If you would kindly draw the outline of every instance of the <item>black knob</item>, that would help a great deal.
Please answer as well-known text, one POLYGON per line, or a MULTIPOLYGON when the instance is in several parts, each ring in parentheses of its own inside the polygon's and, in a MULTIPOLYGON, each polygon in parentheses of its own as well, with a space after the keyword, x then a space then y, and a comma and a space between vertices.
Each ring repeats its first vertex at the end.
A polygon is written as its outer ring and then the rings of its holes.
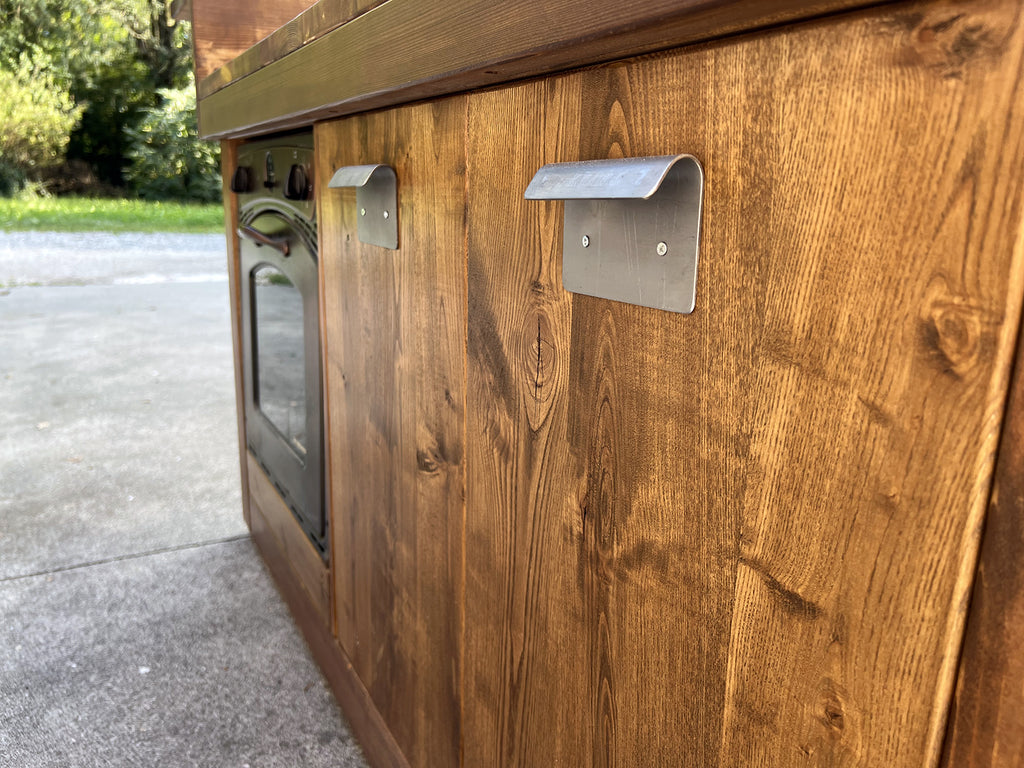
POLYGON ((294 200, 305 200, 309 198, 310 194, 310 186, 305 167, 299 164, 293 164, 290 169, 285 187, 284 194, 287 199, 294 200))
POLYGON ((266 177, 262 184, 266 189, 271 190, 276 186, 276 179, 272 152, 268 151, 265 155, 265 165, 266 177))
POLYGON ((236 193, 245 193, 251 191, 252 187, 252 170, 250 167, 241 165, 236 167, 230 183, 230 190, 236 193))

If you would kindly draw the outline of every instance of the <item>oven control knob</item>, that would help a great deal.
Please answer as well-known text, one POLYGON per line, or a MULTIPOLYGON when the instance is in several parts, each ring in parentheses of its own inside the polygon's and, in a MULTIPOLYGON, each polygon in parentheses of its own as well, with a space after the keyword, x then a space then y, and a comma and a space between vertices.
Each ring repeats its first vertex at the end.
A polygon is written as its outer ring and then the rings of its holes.
POLYGON ((230 184, 231 191, 238 193, 245 193, 251 191, 252 187, 252 172, 250 167, 242 165, 238 165, 234 172, 230 184))
POLYGON ((300 164, 293 164, 290 169, 285 187, 284 194, 287 199, 294 200, 305 200, 309 198, 310 194, 310 187, 308 175, 304 166, 300 164))

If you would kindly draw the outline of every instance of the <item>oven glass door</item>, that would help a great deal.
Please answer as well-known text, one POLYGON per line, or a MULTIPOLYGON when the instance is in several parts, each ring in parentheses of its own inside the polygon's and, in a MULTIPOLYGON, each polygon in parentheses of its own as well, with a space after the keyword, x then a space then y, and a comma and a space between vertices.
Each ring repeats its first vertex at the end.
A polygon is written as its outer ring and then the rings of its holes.
POLYGON ((301 292, 283 272, 275 266, 263 263, 251 271, 251 288, 253 296, 256 374, 254 384, 254 398, 259 411, 268 419, 298 456, 304 459, 307 455, 306 366, 303 343, 295 343, 303 338, 303 298, 301 292))
POLYGON ((240 260, 243 279, 242 313, 246 430, 247 444, 317 547, 323 552, 326 529, 323 498, 321 376, 318 303, 318 273, 315 252, 286 212, 271 210, 244 219, 240 232, 240 260))

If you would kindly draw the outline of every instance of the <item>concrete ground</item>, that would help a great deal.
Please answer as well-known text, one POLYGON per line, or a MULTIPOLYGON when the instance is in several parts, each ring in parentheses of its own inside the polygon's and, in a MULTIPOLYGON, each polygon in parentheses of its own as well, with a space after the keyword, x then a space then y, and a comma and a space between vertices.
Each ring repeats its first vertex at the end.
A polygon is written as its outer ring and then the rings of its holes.
POLYGON ((112 766, 358 767, 366 765, 323 680, 247 536, 241 514, 224 242, 220 236, 0 233, 0 765, 20 768, 112 766))

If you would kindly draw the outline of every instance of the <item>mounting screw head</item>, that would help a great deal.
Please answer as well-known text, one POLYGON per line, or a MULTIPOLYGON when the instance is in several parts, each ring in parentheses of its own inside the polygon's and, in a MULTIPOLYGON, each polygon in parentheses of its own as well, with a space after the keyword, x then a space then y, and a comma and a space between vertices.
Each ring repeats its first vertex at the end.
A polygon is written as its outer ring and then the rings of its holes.
POLYGON ((656 247, 656 251, 659 256, 665 256, 668 251, 668 247, 666 242, 663 241, 658 243, 656 247))
POLYGON ((385 210, 384 209, 383 216, 384 219, 388 219, 390 214, 389 215, 389 211, 385 210))
POLYGON ((360 213, 361 216, 365 216, 366 214, 366 210, 365 208, 361 208, 360 213))
POLYGON ((590 240, 589 235, 583 235, 582 238, 581 242, 583 247, 585 248, 589 247, 590 243, 590 240))

